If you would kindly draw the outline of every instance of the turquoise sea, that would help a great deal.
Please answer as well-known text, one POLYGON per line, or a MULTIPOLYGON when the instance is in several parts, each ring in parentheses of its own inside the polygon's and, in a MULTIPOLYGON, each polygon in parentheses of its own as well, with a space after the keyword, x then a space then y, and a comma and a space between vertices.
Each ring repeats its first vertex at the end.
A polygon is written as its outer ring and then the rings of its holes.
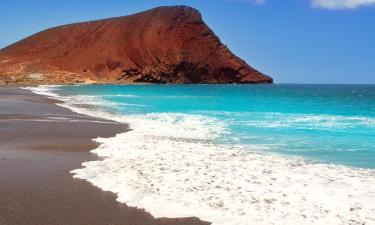
POLYGON ((82 95, 95 96, 106 101, 99 107, 117 114, 182 113, 207 116, 223 121, 228 128, 228 132, 216 141, 229 143, 257 145, 262 151, 301 156, 318 161, 367 168, 375 168, 375 85, 285 85, 103 85, 69 86, 60 88, 57 93, 64 95, 82 95))
POLYGON ((36 92, 66 101, 61 105, 79 113, 110 119, 129 124, 131 131, 111 138, 99 138, 95 140, 101 145, 92 152, 100 157, 97 161, 85 162, 80 169, 72 171, 75 178, 85 179, 104 190, 116 193, 120 202, 144 209, 156 217, 176 217, 195 216, 218 225, 277 224, 375 224, 375 85, 310 85, 277 84, 273 85, 98 85, 42 86, 32 89, 36 92))

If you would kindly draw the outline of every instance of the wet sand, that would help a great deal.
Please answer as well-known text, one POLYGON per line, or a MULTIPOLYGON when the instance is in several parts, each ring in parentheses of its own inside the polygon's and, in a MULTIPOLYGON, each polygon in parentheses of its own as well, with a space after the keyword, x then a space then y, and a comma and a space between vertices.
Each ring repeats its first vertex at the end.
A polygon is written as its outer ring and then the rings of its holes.
POLYGON ((69 171, 80 167, 81 163, 96 158, 88 151, 98 146, 91 139, 98 137, 110 137, 118 133, 128 131, 127 125, 76 114, 68 109, 54 105, 54 100, 48 99, 19 88, 10 88, 0 87, 0 225, 139 225, 193 225, 208 224, 195 218, 163 219, 155 219, 149 214, 141 210, 118 203, 114 194, 109 192, 104 192, 85 181, 73 178, 69 171))

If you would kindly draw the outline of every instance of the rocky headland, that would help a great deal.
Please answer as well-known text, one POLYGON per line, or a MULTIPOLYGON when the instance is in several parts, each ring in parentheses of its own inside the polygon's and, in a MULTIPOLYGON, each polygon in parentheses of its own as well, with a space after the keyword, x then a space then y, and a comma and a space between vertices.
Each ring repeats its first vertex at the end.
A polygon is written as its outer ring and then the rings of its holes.
POLYGON ((194 8, 183 6, 175 6, 173 7, 160 7, 132 15, 121 17, 65 25, 45 30, 35 34, 0 50, 0 84, 60 84, 83 83, 272 83, 272 79, 253 68, 230 51, 204 22, 200 13, 194 8))

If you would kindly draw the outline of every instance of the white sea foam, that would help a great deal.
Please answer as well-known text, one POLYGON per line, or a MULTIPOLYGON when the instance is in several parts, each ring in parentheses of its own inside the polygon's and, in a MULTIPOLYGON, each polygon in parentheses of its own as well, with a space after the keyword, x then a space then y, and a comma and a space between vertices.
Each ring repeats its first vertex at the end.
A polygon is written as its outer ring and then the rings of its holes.
POLYGON ((143 208, 156 217, 177 217, 196 216, 217 225, 280 224, 375 224, 375 174, 373 170, 358 169, 341 166, 309 163, 301 159, 255 153, 249 151, 255 146, 247 146, 218 144, 223 134, 229 135, 226 124, 213 118, 198 115, 178 114, 116 115, 75 105, 73 100, 79 97, 73 97, 63 104, 77 112, 129 123, 132 130, 126 133, 119 134, 111 138, 96 138, 100 146, 91 152, 100 155, 100 160, 83 163, 83 168, 72 171, 75 178, 85 179, 104 190, 116 193, 119 201, 135 207, 143 208))
POLYGON ((61 96, 53 92, 59 87, 62 85, 40 85, 37 87, 22 87, 22 89, 29 90, 30 90, 35 93, 38 94, 53 98, 60 98, 61 96))
POLYGON ((102 95, 105 97, 117 97, 132 98, 137 98, 141 96, 136 95, 122 94, 115 94, 113 95, 102 95))
MULTIPOLYGON (((331 115, 325 114, 320 115, 308 114, 296 114, 290 113, 290 114, 263 112, 241 112, 201 111, 203 113, 209 113, 213 115, 218 115, 230 117, 231 116, 238 118, 244 119, 240 121, 241 124, 246 125, 257 127, 278 128, 289 128, 289 127, 309 129, 319 129, 342 128, 351 128, 360 126, 372 128, 375 127, 375 117, 355 116, 331 115), (249 118, 253 118, 252 120, 248 120, 249 118)), ((234 123, 237 121, 233 121, 234 123)))

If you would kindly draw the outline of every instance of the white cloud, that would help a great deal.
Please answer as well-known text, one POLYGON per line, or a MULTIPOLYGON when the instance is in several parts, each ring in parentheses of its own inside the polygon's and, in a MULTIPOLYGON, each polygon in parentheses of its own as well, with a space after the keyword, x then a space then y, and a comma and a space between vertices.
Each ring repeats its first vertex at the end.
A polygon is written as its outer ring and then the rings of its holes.
POLYGON ((312 3, 313 7, 324 8, 333 10, 338 9, 354 9, 361 6, 375 5, 375 0, 312 0, 312 3))
MULTIPOLYGON (((341 9, 354 9, 363 6, 375 5, 375 0, 308 0, 311 1, 312 6, 316 8, 323 8, 332 10, 341 9)), ((267 0, 226 0, 235 2, 236 1, 251 2, 255 4, 260 5, 265 4, 267 0)))

